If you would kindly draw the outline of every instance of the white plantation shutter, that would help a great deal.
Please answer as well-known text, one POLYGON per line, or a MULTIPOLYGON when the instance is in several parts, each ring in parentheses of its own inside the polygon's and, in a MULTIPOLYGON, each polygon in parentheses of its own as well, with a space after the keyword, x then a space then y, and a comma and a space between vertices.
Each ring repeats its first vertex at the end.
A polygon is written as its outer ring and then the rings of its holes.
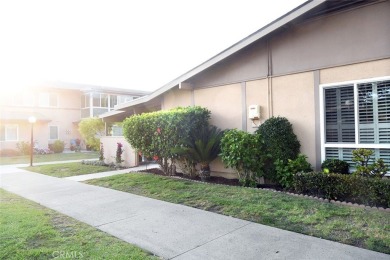
POLYGON ((379 138, 378 136, 379 143, 390 143, 390 81, 384 81, 377 84, 377 90, 378 118, 378 125, 379 127, 378 132, 379 138))
POLYGON ((370 143, 375 144, 386 143, 390 143, 390 81, 358 84, 359 110, 359 139, 360 143, 370 143))
POLYGON ((355 143, 355 127, 354 104, 354 94, 353 85, 349 86, 344 86, 339 88, 327 89, 325 91, 325 113, 326 135, 326 143, 332 142, 355 143))
POLYGON ((383 159, 386 165, 390 166, 390 149, 377 149, 379 150, 379 154, 378 158, 379 158, 383 159))

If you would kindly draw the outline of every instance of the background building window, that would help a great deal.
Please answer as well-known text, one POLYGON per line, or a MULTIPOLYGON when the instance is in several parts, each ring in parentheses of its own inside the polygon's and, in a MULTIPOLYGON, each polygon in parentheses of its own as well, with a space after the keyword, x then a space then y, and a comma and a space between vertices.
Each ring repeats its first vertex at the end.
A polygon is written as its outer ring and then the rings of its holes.
POLYGON ((106 94, 102 94, 100 95, 101 101, 101 107, 108 107, 108 95, 106 94))
POLYGON ((114 106, 118 104, 117 101, 117 95, 110 95, 110 108, 114 108, 114 106))
POLYGON ((60 139, 57 137, 59 136, 58 133, 58 126, 49 126, 49 140, 56 140, 60 139))
POLYGON ((100 94, 98 93, 94 93, 92 94, 93 102, 93 107, 100 107, 100 94))
POLYGON ((18 139, 18 125, 14 124, 8 124, 4 125, 1 125, 0 128, 0 141, 17 141, 18 139))
POLYGON ((131 101, 132 99, 133 101, 133 97, 131 96, 124 95, 120 95, 119 97, 118 95, 118 104, 120 104, 131 101))
POLYGON ((58 95, 54 93, 40 93, 39 96, 39 105, 42 107, 57 107, 58 105, 58 95))

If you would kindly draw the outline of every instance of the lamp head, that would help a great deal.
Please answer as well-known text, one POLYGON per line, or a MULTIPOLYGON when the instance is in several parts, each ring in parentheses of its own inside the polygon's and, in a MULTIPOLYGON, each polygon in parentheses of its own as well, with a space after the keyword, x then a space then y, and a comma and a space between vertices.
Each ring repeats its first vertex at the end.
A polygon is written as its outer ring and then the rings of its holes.
POLYGON ((29 123, 30 123, 32 124, 36 122, 36 117, 32 116, 31 115, 28 119, 29 123))

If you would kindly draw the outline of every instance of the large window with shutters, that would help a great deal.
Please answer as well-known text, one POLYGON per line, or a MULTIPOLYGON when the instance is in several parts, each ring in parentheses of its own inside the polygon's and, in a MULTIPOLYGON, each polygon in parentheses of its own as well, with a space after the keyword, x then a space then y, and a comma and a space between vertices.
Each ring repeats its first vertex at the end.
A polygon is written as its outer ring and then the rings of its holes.
POLYGON ((386 163, 390 165, 390 77, 339 83, 335 84, 321 85, 320 97, 321 107, 321 131, 322 153, 322 160, 333 158, 341 159, 347 161, 353 168, 352 155, 352 150, 359 148, 372 149, 375 153, 375 157, 384 159, 386 163))

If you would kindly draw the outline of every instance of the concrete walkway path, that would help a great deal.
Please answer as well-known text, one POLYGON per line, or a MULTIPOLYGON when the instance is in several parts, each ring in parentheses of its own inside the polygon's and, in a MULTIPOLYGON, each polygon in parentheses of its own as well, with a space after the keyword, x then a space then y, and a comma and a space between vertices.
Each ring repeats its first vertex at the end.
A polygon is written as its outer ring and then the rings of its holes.
POLYGON ((116 170, 91 174, 80 175, 76 176, 67 177, 63 178, 66 179, 76 181, 83 181, 100 178, 111 176, 133 172, 155 168, 157 168, 160 166, 157 164, 150 164, 146 165, 135 167, 120 170, 116 170))
POLYGON ((0 187, 93 226, 128 242, 136 245, 166 259, 262 259, 354 259, 390 259, 388 255, 321 239, 303 235, 242 220, 196 209, 100 187, 93 186, 71 180, 52 177, 26 171, 9 166, 0 168, 0 187))

